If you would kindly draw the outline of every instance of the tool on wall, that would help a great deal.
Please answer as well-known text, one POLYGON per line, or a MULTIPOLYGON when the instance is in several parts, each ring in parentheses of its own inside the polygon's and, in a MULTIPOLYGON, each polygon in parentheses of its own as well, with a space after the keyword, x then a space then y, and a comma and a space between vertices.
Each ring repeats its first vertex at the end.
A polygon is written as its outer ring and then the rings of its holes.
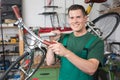
POLYGON ((53 0, 47 0, 47 6, 50 6, 53 0))

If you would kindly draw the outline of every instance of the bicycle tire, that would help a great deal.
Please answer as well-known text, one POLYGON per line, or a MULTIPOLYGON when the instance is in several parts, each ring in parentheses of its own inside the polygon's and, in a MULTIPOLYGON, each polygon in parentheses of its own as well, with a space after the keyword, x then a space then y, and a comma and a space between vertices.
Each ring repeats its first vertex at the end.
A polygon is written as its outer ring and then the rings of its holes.
POLYGON ((29 76, 26 77, 25 80, 31 79, 30 78, 40 67, 44 62, 46 55, 47 50, 46 49, 45 47, 41 47, 41 49, 39 48, 40 49, 35 49, 35 51, 41 51, 43 55, 41 60, 40 61, 38 65, 35 65, 37 66, 33 68, 32 66, 33 62, 34 63, 33 59, 34 61, 33 54, 32 57, 33 61, 32 59, 29 67, 27 71, 27 73, 30 73, 29 76), (33 69, 34 69, 33 71, 32 69, 33 69), (32 71, 31 73, 31 69, 32 71))
MULTIPOLYGON (((29 55, 31 54, 29 52, 25 52, 24 54, 17 58, 15 62, 10 65, 10 66, 0 78, 0 80, 4 80, 8 74, 13 68, 14 66, 18 64, 23 60, 29 55)), ((25 76, 27 75, 24 76, 26 77, 25 80, 28 80, 38 69, 43 63, 45 58, 46 52, 44 49, 45 52, 43 52, 44 56, 43 54, 41 61, 36 67, 37 68, 33 68, 35 69, 31 71, 33 72, 29 72, 28 69, 26 72, 30 75, 25 76)), ((30 64, 29 71, 31 67, 31 63, 29 63, 30 64)), ((33 62, 32 60, 31 62, 33 62)), ((42 50, 41 49, 41 51, 42 51, 42 50)), ((20 66, 19 65, 19 67, 20 67, 20 66)))
POLYGON ((112 13, 107 13, 102 15, 98 17, 92 21, 95 25, 95 27, 99 28, 102 33, 102 39, 105 40, 106 39, 115 31, 119 24, 120 19, 120 15, 119 14, 115 12, 110 12, 112 13))

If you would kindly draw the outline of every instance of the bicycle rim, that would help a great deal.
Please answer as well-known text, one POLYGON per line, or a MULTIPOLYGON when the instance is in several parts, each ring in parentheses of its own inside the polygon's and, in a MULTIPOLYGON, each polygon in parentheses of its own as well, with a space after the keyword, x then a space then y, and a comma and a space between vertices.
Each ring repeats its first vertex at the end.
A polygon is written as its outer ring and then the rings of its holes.
MULTIPOLYGON (((18 58, 17 59, 14 63, 11 64, 11 66, 5 71, 5 73, 0 77, 0 80, 4 80, 12 69, 14 68, 14 66, 20 63, 20 65, 18 69, 19 71, 22 71, 22 73, 25 73, 23 74, 25 77, 24 77, 24 80, 28 80, 37 71, 38 68, 40 68, 40 66, 43 64, 45 58, 46 52, 43 48, 39 50, 41 51, 41 60, 38 62, 38 64, 35 65, 34 63, 34 60, 33 57, 32 58, 27 58, 29 56, 31 57, 31 56, 34 56, 29 53, 29 52, 26 52, 23 55, 18 58), (29 61, 26 63, 26 60, 28 60, 29 59, 29 61), (28 64, 28 66, 25 67, 26 64, 28 64), (35 67, 33 67, 34 65, 35 67), (29 62, 29 61, 31 61, 29 62), (27 59, 26 59, 27 58, 27 59)), ((14 76, 14 75, 13 76, 14 76)))
POLYGON ((95 27, 99 28, 102 33, 102 39, 104 40, 108 38, 115 30, 118 26, 119 25, 120 17, 118 13, 114 12, 110 13, 107 13, 102 15, 98 17, 94 20, 92 21, 95 25, 95 27))
POLYGON ((41 65, 43 64, 46 55, 46 52, 47 51, 46 48, 43 47, 41 47, 41 49, 39 48, 36 49, 36 48, 34 49, 34 55, 33 54, 31 59, 30 62, 31 61, 29 65, 29 68, 27 69, 27 73, 30 74, 25 77, 25 80, 29 80, 30 77, 40 68, 41 65), (39 54, 37 54, 38 52, 39 54), (37 62, 36 61, 37 60, 37 62), (36 54, 37 54, 37 55, 36 54))

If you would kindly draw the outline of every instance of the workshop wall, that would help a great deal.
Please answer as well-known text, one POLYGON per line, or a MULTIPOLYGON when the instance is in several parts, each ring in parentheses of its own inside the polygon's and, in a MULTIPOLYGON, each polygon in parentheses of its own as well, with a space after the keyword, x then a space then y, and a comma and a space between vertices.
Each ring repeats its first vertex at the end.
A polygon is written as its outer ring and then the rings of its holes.
MULTIPOLYGON (((23 3, 22 8, 23 6, 22 12, 23 18, 25 19, 23 19, 26 25, 26 26, 31 27, 52 27, 51 20, 50 21, 50 16, 48 15, 42 15, 40 14, 47 11, 50 12, 54 11, 58 13, 59 20, 60 24, 60 27, 64 27, 65 26, 69 27, 69 24, 67 22, 67 15, 66 15, 68 7, 73 4, 82 4, 86 9, 88 5, 89 4, 85 4, 84 1, 85 0, 52 0, 53 2, 52 1, 51 5, 56 6, 57 6, 59 7, 54 9, 52 8, 47 9, 43 7, 48 5, 47 0, 30 0, 32 1, 27 0, 23 0, 22 3, 23 3)), ((103 15, 99 12, 104 11, 105 11, 115 6, 114 4, 118 2, 120 2, 120 0, 107 0, 107 2, 101 3, 95 3, 90 14, 89 15, 89 19, 90 21, 95 19, 97 17, 101 15, 103 15)), ((110 36, 111 41, 120 41, 120 38, 118 37, 120 28, 118 27, 117 29, 111 37, 110 36)), ((57 26, 58 26, 57 21, 54 15, 54 25, 57 26)))

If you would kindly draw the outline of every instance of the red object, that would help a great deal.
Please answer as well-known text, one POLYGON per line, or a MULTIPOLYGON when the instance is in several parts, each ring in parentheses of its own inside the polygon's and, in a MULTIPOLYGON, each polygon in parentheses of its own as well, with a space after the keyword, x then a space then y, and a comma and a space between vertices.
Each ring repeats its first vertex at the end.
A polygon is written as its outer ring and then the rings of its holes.
POLYGON ((17 19, 21 18, 20 15, 19 9, 17 5, 13 5, 15 6, 12 6, 12 8, 15 14, 17 19))
POLYGON ((27 64, 31 63, 30 62, 30 60, 28 59, 24 62, 27 64))
POLYGON ((55 42, 52 42, 45 40, 44 39, 43 43, 49 46, 51 44, 55 44, 55 42))
POLYGON ((25 34, 29 32, 25 29, 23 29, 23 33, 25 34))
POLYGON ((28 68, 28 66, 30 62, 30 60, 29 59, 25 60, 25 62, 24 67, 27 68, 28 68))
POLYGON ((108 1, 106 0, 85 0, 85 3, 92 3, 90 2, 95 3, 100 3, 108 1))
POLYGON ((60 27, 56 28, 52 28, 46 27, 48 28, 41 28, 39 29, 39 33, 48 33, 54 30, 60 30, 61 32, 64 31, 71 31, 72 29, 68 27, 64 27, 63 29, 60 27))

